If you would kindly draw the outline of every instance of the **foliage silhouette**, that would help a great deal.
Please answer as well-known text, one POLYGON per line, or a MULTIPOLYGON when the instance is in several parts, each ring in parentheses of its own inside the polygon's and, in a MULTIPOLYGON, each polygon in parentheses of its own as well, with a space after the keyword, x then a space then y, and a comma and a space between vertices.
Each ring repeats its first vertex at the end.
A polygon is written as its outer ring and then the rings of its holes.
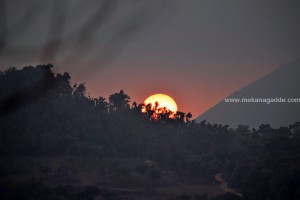
POLYGON ((177 199, 294 199, 299 199, 300 183, 300 122, 276 130, 267 124, 262 124, 258 130, 250 130, 246 125, 240 125, 236 128, 232 128, 227 125, 213 124, 204 121, 197 123, 191 120, 192 114, 179 111, 174 113, 163 107, 133 103, 130 107, 130 97, 122 90, 109 96, 108 101, 103 97, 94 98, 87 96, 84 84, 77 84, 71 85, 71 78, 68 73, 56 74, 52 73, 52 65, 39 65, 35 67, 29 66, 19 70, 12 68, 0 73, 0 167, 0 182, 1 186, 0 197, 9 197, 9 199, 56 199, 60 196, 66 199, 81 199, 85 197, 92 199, 97 195, 103 198, 111 198, 122 199, 122 195, 112 192, 102 191, 95 187, 77 189, 71 188, 66 189, 58 188, 57 185, 66 185, 75 182, 80 185, 79 176, 85 176, 84 180, 89 179, 86 174, 92 172, 98 177, 97 181, 109 186, 128 187, 149 187, 149 179, 152 192, 163 184, 164 178, 174 178, 190 184, 214 183, 213 176, 218 173, 223 173, 231 188, 236 188, 242 193, 243 197, 228 194, 217 197, 199 196, 182 196, 177 199), (141 166, 146 159, 158 164, 159 168, 148 171, 141 166), (19 183, 14 177, 27 177, 36 177, 19 183), (53 158, 60 160, 55 162, 58 166, 50 165, 53 158), (64 173, 59 173, 61 168, 66 169, 64 173), (13 191, 24 191, 17 194, 13 191))

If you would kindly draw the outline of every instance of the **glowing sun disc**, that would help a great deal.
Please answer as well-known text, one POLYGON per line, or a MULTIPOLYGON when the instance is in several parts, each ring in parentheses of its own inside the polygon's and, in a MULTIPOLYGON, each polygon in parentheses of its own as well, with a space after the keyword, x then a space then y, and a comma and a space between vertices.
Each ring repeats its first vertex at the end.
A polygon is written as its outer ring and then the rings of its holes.
POLYGON ((156 102, 160 103, 159 104, 158 108, 162 108, 165 107, 169 110, 173 112, 176 112, 177 110, 177 105, 173 98, 170 97, 170 96, 163 94, 155 94, 150 96, 144 101, 145 105, 146 105, 150 103, 152 104, 152 107, 154 107, 155 103, 156 102))

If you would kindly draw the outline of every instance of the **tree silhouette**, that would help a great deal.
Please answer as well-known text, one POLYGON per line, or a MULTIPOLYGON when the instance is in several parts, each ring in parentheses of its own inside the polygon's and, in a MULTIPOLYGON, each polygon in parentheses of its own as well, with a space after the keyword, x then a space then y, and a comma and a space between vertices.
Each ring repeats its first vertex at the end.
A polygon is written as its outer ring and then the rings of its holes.
POLYGON ((119 90, 121 91, 119 93, 115 93, 109 96, 109 111, 111 112, 118 111, 122 111, 127 110, 131 107, 129 106, 130 98, 127 94, 125 94, 123 90, 119 90))
POLYGON ((85 97, 86 92, 86 88, 85 88, 84 84, 78 84, 80 85, 74 84, 73 89, 73 96, 78 98, 82 98, 85 97))
POLYGON ((95 99, 95 104, 96 108, 98 108, 103 112, 108 113, 109 105, 109 104, 106 100, 105 98, 101 97, 97 98, 99 99, 95 99))

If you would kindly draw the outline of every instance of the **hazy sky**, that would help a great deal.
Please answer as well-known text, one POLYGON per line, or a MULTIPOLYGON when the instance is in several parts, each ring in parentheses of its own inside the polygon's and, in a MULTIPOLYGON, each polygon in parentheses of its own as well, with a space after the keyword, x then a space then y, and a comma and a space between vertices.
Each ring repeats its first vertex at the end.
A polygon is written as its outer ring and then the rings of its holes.
POLYGON ((0 68, 4 69, 10 66, 17 66, 32 65, 40 63, 54 63, 57 72, 69 71, 75 82, 85 82, 91 96, 105 96, 123 89, 128 93, 132 100, 142 103, 146 97, 154 93, 164 93, 173 97, 178 104, 179 110, 186 112, 192 111, 194 118, 238 89, 267 74, 284 63, 300 57, 300 1, 274 0, 265 1, 259 0, 218 0, 138 1, 133 0, 123 1, 67 1, 44 1, 32 0, 25 3, 21 0, 0 1, 0 23, 1 27, 0 36, 0 68))

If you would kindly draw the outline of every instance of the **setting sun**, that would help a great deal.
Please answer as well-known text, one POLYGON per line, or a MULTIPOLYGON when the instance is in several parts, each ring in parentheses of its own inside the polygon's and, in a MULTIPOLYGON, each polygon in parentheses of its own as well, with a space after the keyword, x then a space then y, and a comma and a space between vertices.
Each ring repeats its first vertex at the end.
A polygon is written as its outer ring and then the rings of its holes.
POLYGON ((159 105, 158 108, 162 108, 165 107, 169 110, 173 112, 176 112, 177 110, 177 105, 173 98, 170 97, 170 96, 163 94, 156 94, 149 96, 144 102, 146 105, 150 103, 152 104, 152 107, 154 107, 156 101, 159 105))

